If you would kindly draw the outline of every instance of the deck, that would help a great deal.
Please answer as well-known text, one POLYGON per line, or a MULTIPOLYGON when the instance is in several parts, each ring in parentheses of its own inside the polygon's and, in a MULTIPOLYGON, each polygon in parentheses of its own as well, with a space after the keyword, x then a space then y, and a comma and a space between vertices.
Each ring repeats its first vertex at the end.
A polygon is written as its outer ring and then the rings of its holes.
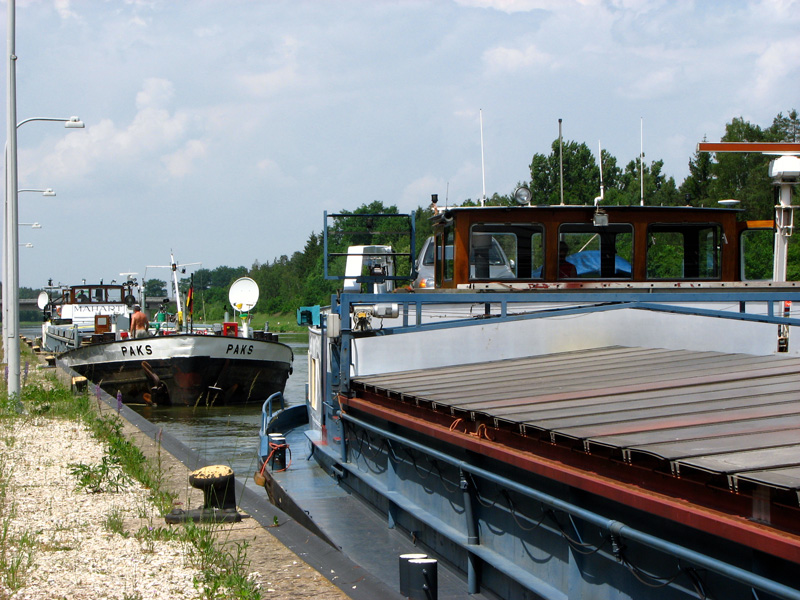
POLYGON ((800 465, 800 358, 624 347, 611 347, 509 360, 352 378, 351 387, 356 397, 342 400, 348 410, 381 417, 447 442, 628 505, 635 505, 670 520, 692 524, 704 531, 800 563, 799 509, 800 465))

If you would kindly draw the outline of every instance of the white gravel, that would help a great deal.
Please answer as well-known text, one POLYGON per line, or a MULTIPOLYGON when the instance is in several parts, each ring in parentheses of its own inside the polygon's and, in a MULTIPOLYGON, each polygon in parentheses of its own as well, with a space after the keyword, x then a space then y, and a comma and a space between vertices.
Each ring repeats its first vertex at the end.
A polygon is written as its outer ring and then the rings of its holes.
MULTIPOLYGON (((34 539, 32 546, 33 563, 25 572, 23 587, 13 592, 0 582, 0 598, 33 600, 88 599, 146 599, 165 600, 199 598, 200 594, 192 581, 200 572, 189 567, 185 547, 178 541, 139 541, 132 535, 142 527, 162 527, 164 522, 148 499, 148 492, 138 483, 127 484, 123 490, 92 493, 76 488, 77 480, 68 467, 69 463, 100 464, 106 450, 83 426, 73 422, 40 418, 26 420, 18 419, 0 426, 0 481, 7 486, 2 508, 0 526, 10 522, 10 539, 17 539, 26 534, 34 539), (110 515, 123 517, 127 537, 108 530, 107 522, 110 515)), ((10 556, 19 555, 11 548, 10 556)))

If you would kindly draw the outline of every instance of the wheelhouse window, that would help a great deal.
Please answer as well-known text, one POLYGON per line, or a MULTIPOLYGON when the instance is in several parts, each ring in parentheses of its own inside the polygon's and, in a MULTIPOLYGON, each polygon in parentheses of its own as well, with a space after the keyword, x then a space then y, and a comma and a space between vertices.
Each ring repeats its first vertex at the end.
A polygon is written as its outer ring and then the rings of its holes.
POLYGON ((632 279, 633 227, 629 224, 611 224, 603 226, 591 224, 561 224, 559 231, 558 279, 632 279))
POLYGON ((646 271, 648 279, 719 279, 721 275, 721 258, 722 244, 725 240, 721 228, 718 224, 699 224, 683 223, 681 224, 653 224, 648 227, 647 240, 647 260, 646 271))
POLYGON ((444 281, 452 281, 454 273, 453 245, 454 243, 454 230, 451 225, 444 230, 443 234, 435 236, 437 263, 438 267, 435 272, 435 281, 436 287, 441 287, 444 281))
POLYGON ((526 279, 538 279, 542 277, 544 231, 542 225, 530 224, 510 224, 484 223, 472 225, 470 232, 470 279, 481 280, 526 279))
POLYGON ((740 265, 741 271, 741 277, 742 281, 772 280, 774 265, 774 230, 770 229, 753 229, 742 231, 740 242, 741 261, 740 265))

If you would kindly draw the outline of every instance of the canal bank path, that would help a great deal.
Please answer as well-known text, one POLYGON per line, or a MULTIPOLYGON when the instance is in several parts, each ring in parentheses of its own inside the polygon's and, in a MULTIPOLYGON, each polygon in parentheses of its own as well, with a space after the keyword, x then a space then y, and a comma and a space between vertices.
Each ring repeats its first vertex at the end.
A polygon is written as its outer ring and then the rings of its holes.
MULTIPOLYGON (((203 576, 186 543, 147 534, 170 529, 168 525, 148 498, 148 491, 137 482, 128 481, 117 489, 93 493, 78 487, 73 465, 101 465, 108 449, 81 422, 38 416, 23 415, 0 422, 0 519, 0 568, 5 572, 0 588, 0 600, 113 599, 121 600, 219 598, 234 597, 229 595, 209 596, 197 583, 203 576), (18 562, 32 561, 26 570, 18 562), (12 581, 19 568, 20 582, 12 581)), ((399 597, 336 551, 267 502, 265 490, 254 485, 252 473, 236 474, 237 508, 244 518, 239 523, 212 525, 217 547, 236 555, 239 548, 245 548, 244 570, 256 584, 261 599, 313 598, 327 600, 399 597)), ((151 460, 161 466, 164 488, 177 494, 176 507, 187 510, 203 506, 203 493, 188 484, 189 473, 206 464, 199 455, 92 385, 89 394, 100 413, 119 416, 123 432, 151 460)), ((73 374, 58 370, 58 379, 69 382, 73 374)))

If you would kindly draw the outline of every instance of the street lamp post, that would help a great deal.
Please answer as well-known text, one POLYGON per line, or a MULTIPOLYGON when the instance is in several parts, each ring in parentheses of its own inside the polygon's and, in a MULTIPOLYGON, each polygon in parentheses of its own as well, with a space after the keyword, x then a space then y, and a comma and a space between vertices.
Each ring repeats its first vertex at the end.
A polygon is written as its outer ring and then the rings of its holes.
MULTIPOLYGON (((7 356, 7 352, 8 316, 7 310, 8 304, 3 301, 2 310, 2 335, 3 339, 2 346, 4 352, 4 356, 7 356)), ((19 189, 17 193, 28 192, 33 192, 42 193, 43 196, 52 197, 56 196, 55 191, 51 188, 43 189, 19 189)), ((7 246, 3 254, 2 271, 2 281, 6 284, 8 280, 7 270, 8 266, 8 258, 9 254, 7 246)), ((19 223, 19 226, 28 225, 34 228, 42 228, 38 223, 30 224, 19 223)), ((6 208, 5 218, 8 219, 8 206, 5 202, 5 210, 6 208)), ((7 287, 3 294, 3 300, 8 297, 7 287)))
POLYGON ((18 207, 17 132, 17 128, 27 122, 35 120, 60 121, 70 128, 82 128, 83 124, 76 116, 69 119, 31 118, 17 123, 16 88, 15 13, 15 0, 7 0, 7 55, 8 59, 7 72, 7 140, 6 214, 6 270, 7 280, 3 282, 9 292, 4 294, 3 304, 8 308, 6 313, 8 320, 6 338, 6 358, 8 369, 8 397, 14 398, 18 410, 22 410, 20 398, 20 374, 19 319, 19 284, 18 207))

